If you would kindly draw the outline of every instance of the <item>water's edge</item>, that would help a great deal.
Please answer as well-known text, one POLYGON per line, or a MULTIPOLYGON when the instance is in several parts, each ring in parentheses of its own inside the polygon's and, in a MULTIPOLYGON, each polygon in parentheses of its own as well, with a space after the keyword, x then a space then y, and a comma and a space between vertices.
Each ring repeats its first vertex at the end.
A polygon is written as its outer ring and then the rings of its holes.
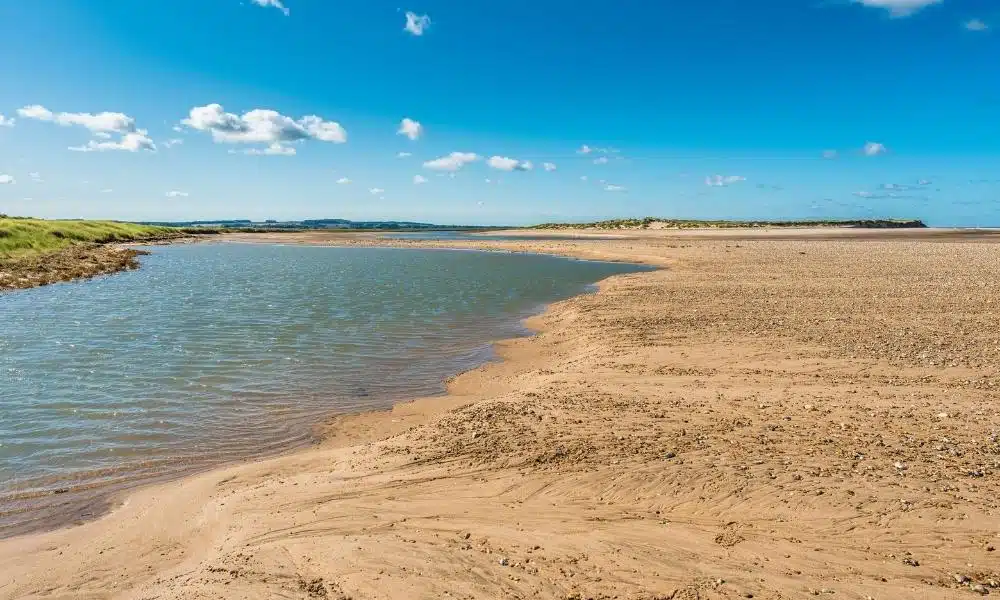
MULTIPOLYGON (((291 455, 318 446, 335 436, 335 421, 352 416, 370 414, 389 414, 398 406, 412 403, 423 399, 444 398, 450 395, 448 383, 461 375, 473 372, 505 359, 496 351, 497 346, 506 341, 530 338, 544 331, 543 327, 533 326, 528 323, 549 313, 559 305, 586 295, 599 293, 606 283, 618 277, 652 272, 662 267, 646 263, 626 261, 587 259, 556 252, 529 251, 463 247, 394 245, 390 241, 377 246, 405 250, 437 250, 494 253, 500 252, 552 257, 567 260, 594 263, 608 263, 636 266, 635 272, 615 274, 585 285, 579 292, 558 300, 537 305, 532 309, 511 315, 511 325, 517 324, 521 334, 511 337, 484 340, 483 344, 490 349, 489 355, 476 364, 462 370, 446 374, 441 378, 442 392, 435 394, 401 398, 384 407, 357 411, 330 411, 308 427, 299 440, 276 450, 261 452, 208 465, 200 465, 179 471, 140 479, 113 486, 102 486, 92 490, 84 489, 72 491, 80 496, 49 511, 40 511, 36 518, 9 526, 0 527, 0 539, 34 535, 80 525, 107 517, 128 500, 131 495, 149 487, 167 484, 210 472, 291 455)), ((280 242, 251 242, 225 241, 221 243, 247 243, 271 246, 294 245, 312 246, 308 244, 280 242)), ((322 244, 323 247, 336 248, 357 247, 349 244, 322 244)), ((93 278, 64 280, 58 284, 80 283, 93 278)), ((221 241, 205 239, 192 242, 218 243, 221 241)), ((162 245, 158 244, 153 246, 141 245, 154 251, 162 245)), ((113 277, 118 273, 109 273, 96 277, 113 277)), ((69 490, 56 490, 53 494, 69 493, 69 490)))

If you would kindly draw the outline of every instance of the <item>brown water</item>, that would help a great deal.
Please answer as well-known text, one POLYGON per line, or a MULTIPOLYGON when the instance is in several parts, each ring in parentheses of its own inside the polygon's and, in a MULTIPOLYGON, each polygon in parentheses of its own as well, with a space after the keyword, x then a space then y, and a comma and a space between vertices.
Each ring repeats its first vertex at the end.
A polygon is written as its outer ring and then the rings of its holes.
POLYGON ((491 340, 525 334, 520 321, 546 304, 579 293, 595 281, 642 267, 531 255, 452 251, 257 245, 204 244, 155 248, 141 270, 94 280, 0 295, 0 536, 34 529, 96 511, 93 504, 109 491, 238 459, 269 454, 309 441, 311 426, 329 414, 384 408, 401 399, 442 393, 445 378, 492 359, 491 340))

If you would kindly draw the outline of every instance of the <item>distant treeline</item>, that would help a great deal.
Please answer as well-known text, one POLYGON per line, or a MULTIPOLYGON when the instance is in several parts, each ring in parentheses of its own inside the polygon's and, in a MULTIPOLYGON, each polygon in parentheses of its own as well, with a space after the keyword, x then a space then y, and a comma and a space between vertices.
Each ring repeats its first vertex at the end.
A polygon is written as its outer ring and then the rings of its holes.
POLYGON ((647 229, 655 224, 657 228, 673 228, 677 229, 700 228, 775 228, 830 227, 862 228, 867 229, 926 228, 926 224, 920 220, 869 219, 857 220, 812 220, 790 221, 746 221, 724 220, 693 220, 647 217, 640 219, 621 219, 584 223, 547 223, 534 226, 535 229, 582 229, 586 228, 607 229, 647 229))
POLYGON ((238 230, 246 231, 251 230, 264 231, 326 229, 364 230, 451 230, 462 231, 500 229, 499 227, 491 227, 460 225, 442 225, 418 222, 396 221, 353 221, 345 219, 311 219, 298 221, 286 221, 268 220, 262 221, 236 220, 194 221, 168 222, 143 222, 148 225, 192 228, 201 227, 238 230))

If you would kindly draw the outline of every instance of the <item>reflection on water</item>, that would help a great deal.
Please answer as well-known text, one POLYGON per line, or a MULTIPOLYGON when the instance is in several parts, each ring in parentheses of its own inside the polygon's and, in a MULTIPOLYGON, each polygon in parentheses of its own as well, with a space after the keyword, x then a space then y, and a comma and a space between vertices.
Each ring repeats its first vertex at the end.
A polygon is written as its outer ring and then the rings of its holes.
POLYGON ((490 340, 523 334, 519 319, 608 275, 638 270, 630 265, 582 262, 543 256, 452 251, 206 244, 156 248, 141 270, 105 278, 0 295, 0 530, 13 531, 45 513, 40 508, 69 505, 90 493, 238 458, 268 453, 308 440, 310 428, 324 414, 386 407, 397 399, 440 393, 446 377, 491 358, 490 340))

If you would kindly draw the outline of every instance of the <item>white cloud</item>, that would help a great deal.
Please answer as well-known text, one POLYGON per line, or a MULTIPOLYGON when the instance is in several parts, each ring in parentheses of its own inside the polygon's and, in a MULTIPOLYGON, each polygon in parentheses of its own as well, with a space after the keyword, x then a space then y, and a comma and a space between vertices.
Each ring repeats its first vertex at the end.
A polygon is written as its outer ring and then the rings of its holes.
POLYGON ((413 153, 407 152, 399 152, 396 156, 396 157, 401 159, 411 157, 413 153))
POLYGON ((429 169, 443 171, 458 171, 467 164, 480 160, 480 158, 476 153, 453 152, 449 155, 425 162, 423 166, 429 169))
POLYGON ((205 106, 191 108, 188 118, 181 122, 194 130, 210 132, 214 141, 221 143, 261 143, 274 144, 296 142, 310 139, 324 142, 343 143, 347 141, 347 133, 339 123, 327 121, 313 114, 296 120, 272 110, 262 109, 255 109, 245 113, 241 116, 225 112, 221 105, 214 103, 205 106))
POLYGON ((712 187, 725 187, 735 183, 741 182, 746 180, 746 178, 742 176, 729 176, 716 175, 712 176, 705 177, 705 184, 712 187))
POLYGON ((581 147, 577 152, 580 154, 589 154, 594 150, 586 144, 581 146, 581 147))
POLYGON ((146 130, 141 129, 124 134, 119 141, 102 141, 90 140, 86 145, 80 146, 69 147, 69 150, 83 152, 123 151, 136 152, 140 150, 155 151, 156 147, 152 139, 148 137, 146 130))
POLYGON ((350 182, 352 181, 348 178, 346 177, 342 177, 336 181, 337 184, 344 185, 352 183, 350 182))
POLYGON ((420 122, 405 117, 401 122, 396 135, 404 135, 412 141, 415 141, 420 138, 423 132, 423 127, 420 122))
POLYGON ((179 125, 174 125, 171 129, 176 132, 181 133, 185 132, 184 128, 179 125))
POLYGON ((855 2, 869 7, 885 9, 894 17, 906 17, 928 6, 941 3, 944 0, 852 0, 855 2))
POLYGON ((297 152, 295 148, 290 146, 279 143, 273 143, 263 149, 253 148, 243 150, 242 153, 249 155, 284 156, 294 156, 297 152))
POLYGON ((184 139, 172 138, 163 143, 165 148, 170 148, 174 146, 184 144, 184 139))
POLYGON ((6 185, 15 184, 16 182, 15 178, 10 175, 4 174, 0 176, 0 185, 6 185))
POLYGON ((858 192, 854 192, 854 194, 853 195, 864 198, 870 198, 874 197, 874 194, 870 192, 865 191, 862 191, 858 192))
POLYGON ((30 172, 29 177, 33 182, 38 183, 44 183, 44 181, 40 173, 38 172, 30 172))
POLYGON ((612 192, 627 191, 627 188, 623 186, 611 184, 609 184, 604 187, 604 191, 612 192))
POLYGON ((823 158, 828 159, 836 159, 838 156, 838 151, 836 150, 825 150, 823 153, 823 158))
POLYGON ((8 118, 1 114, 0 115, 0 127, 13 127, 16 120, 13 118, 8 118))
POLYGON ((983 21, 979 19, 973 19, 968 21, 963 24, 964 28, 969 31, 980 32, 984 32, 990 29, 989 25, 983 21))
POLYGON ((404 30, 416 36, 422 36, 426 29, 430 27, 432 22, 428 15, 418 15, 413 12, 406 12, 406 23, 404 27, 404 30))
POLYGON ((114 190, 110 188, 106 188, 101 190, 101 193, 113 193, 114 190))
POLYGON ((190 193, 181 191, 168 191, 165 195, 169 198, 173 198, 188 197, 190 193))
POLYGON ((596 165, 600 165, 607 164, 609 159, 606 157, 599 157, 592 162, 596 165))
POLYGON ((588 181, 588 176, 585 175, 580 177, 580 180, 585 182, 588 181))
POLYGON ((24 118, 56 123, 63 126, 82 126, 95 133, 102 132, 108 132, 125 133, 135 131, 135 120, 131 117, 122 113, 111 112, 91 113, 55 113, 40 105, 29 105, 17 110, 18 114, 24 118))
POLYGON ((506 157, 494 156, 488 160, 488 165, 492 168, 504 171, 529 171, 533 169, 533 164, 529 161, 520 161, 516 159, 506 157))
POLYGON ((156 146, 146 130, 136 128, 134 118, 122 113, 113 112, 89 113, 55 113, 40 105, 29 105, 17 110, 18 114, 23 118, 55 123, 62 126, 79 126, 88 129, 100 141, 92 140, 85 145, 68 148, 72 150, 85 152, 117 150, 135 152, 139 150, 156 151, 156 146), (110 141, 113 132, 122 136, 118 142, 110 141))
POLYGON ((428 182, 428 179, 420 175, 415 175, 413 178, 413 183, 416 185, 424 184, 428 182))
POLYGON ((273 7, 281 10, 286 17, 290 15, 290 10, 284 6, 282 0, 252 0, 253 4, 263 7, 273 7))
POLYGON ((374 188, 369 188, 369 192, 373 195, 379 195, 384 193, 385 191, 384 189, 373 187, 374 188))
POLYGON ((557 170, 557 165, 553 163, 549 162, 546 162, 542 165, 545 171, 549 172, 557 170))
POLYGON ((883 144, 875 142, 867 142, 864 147, 863 151, 866 156, 875 156, 886 153, 887 149, 883 144))

